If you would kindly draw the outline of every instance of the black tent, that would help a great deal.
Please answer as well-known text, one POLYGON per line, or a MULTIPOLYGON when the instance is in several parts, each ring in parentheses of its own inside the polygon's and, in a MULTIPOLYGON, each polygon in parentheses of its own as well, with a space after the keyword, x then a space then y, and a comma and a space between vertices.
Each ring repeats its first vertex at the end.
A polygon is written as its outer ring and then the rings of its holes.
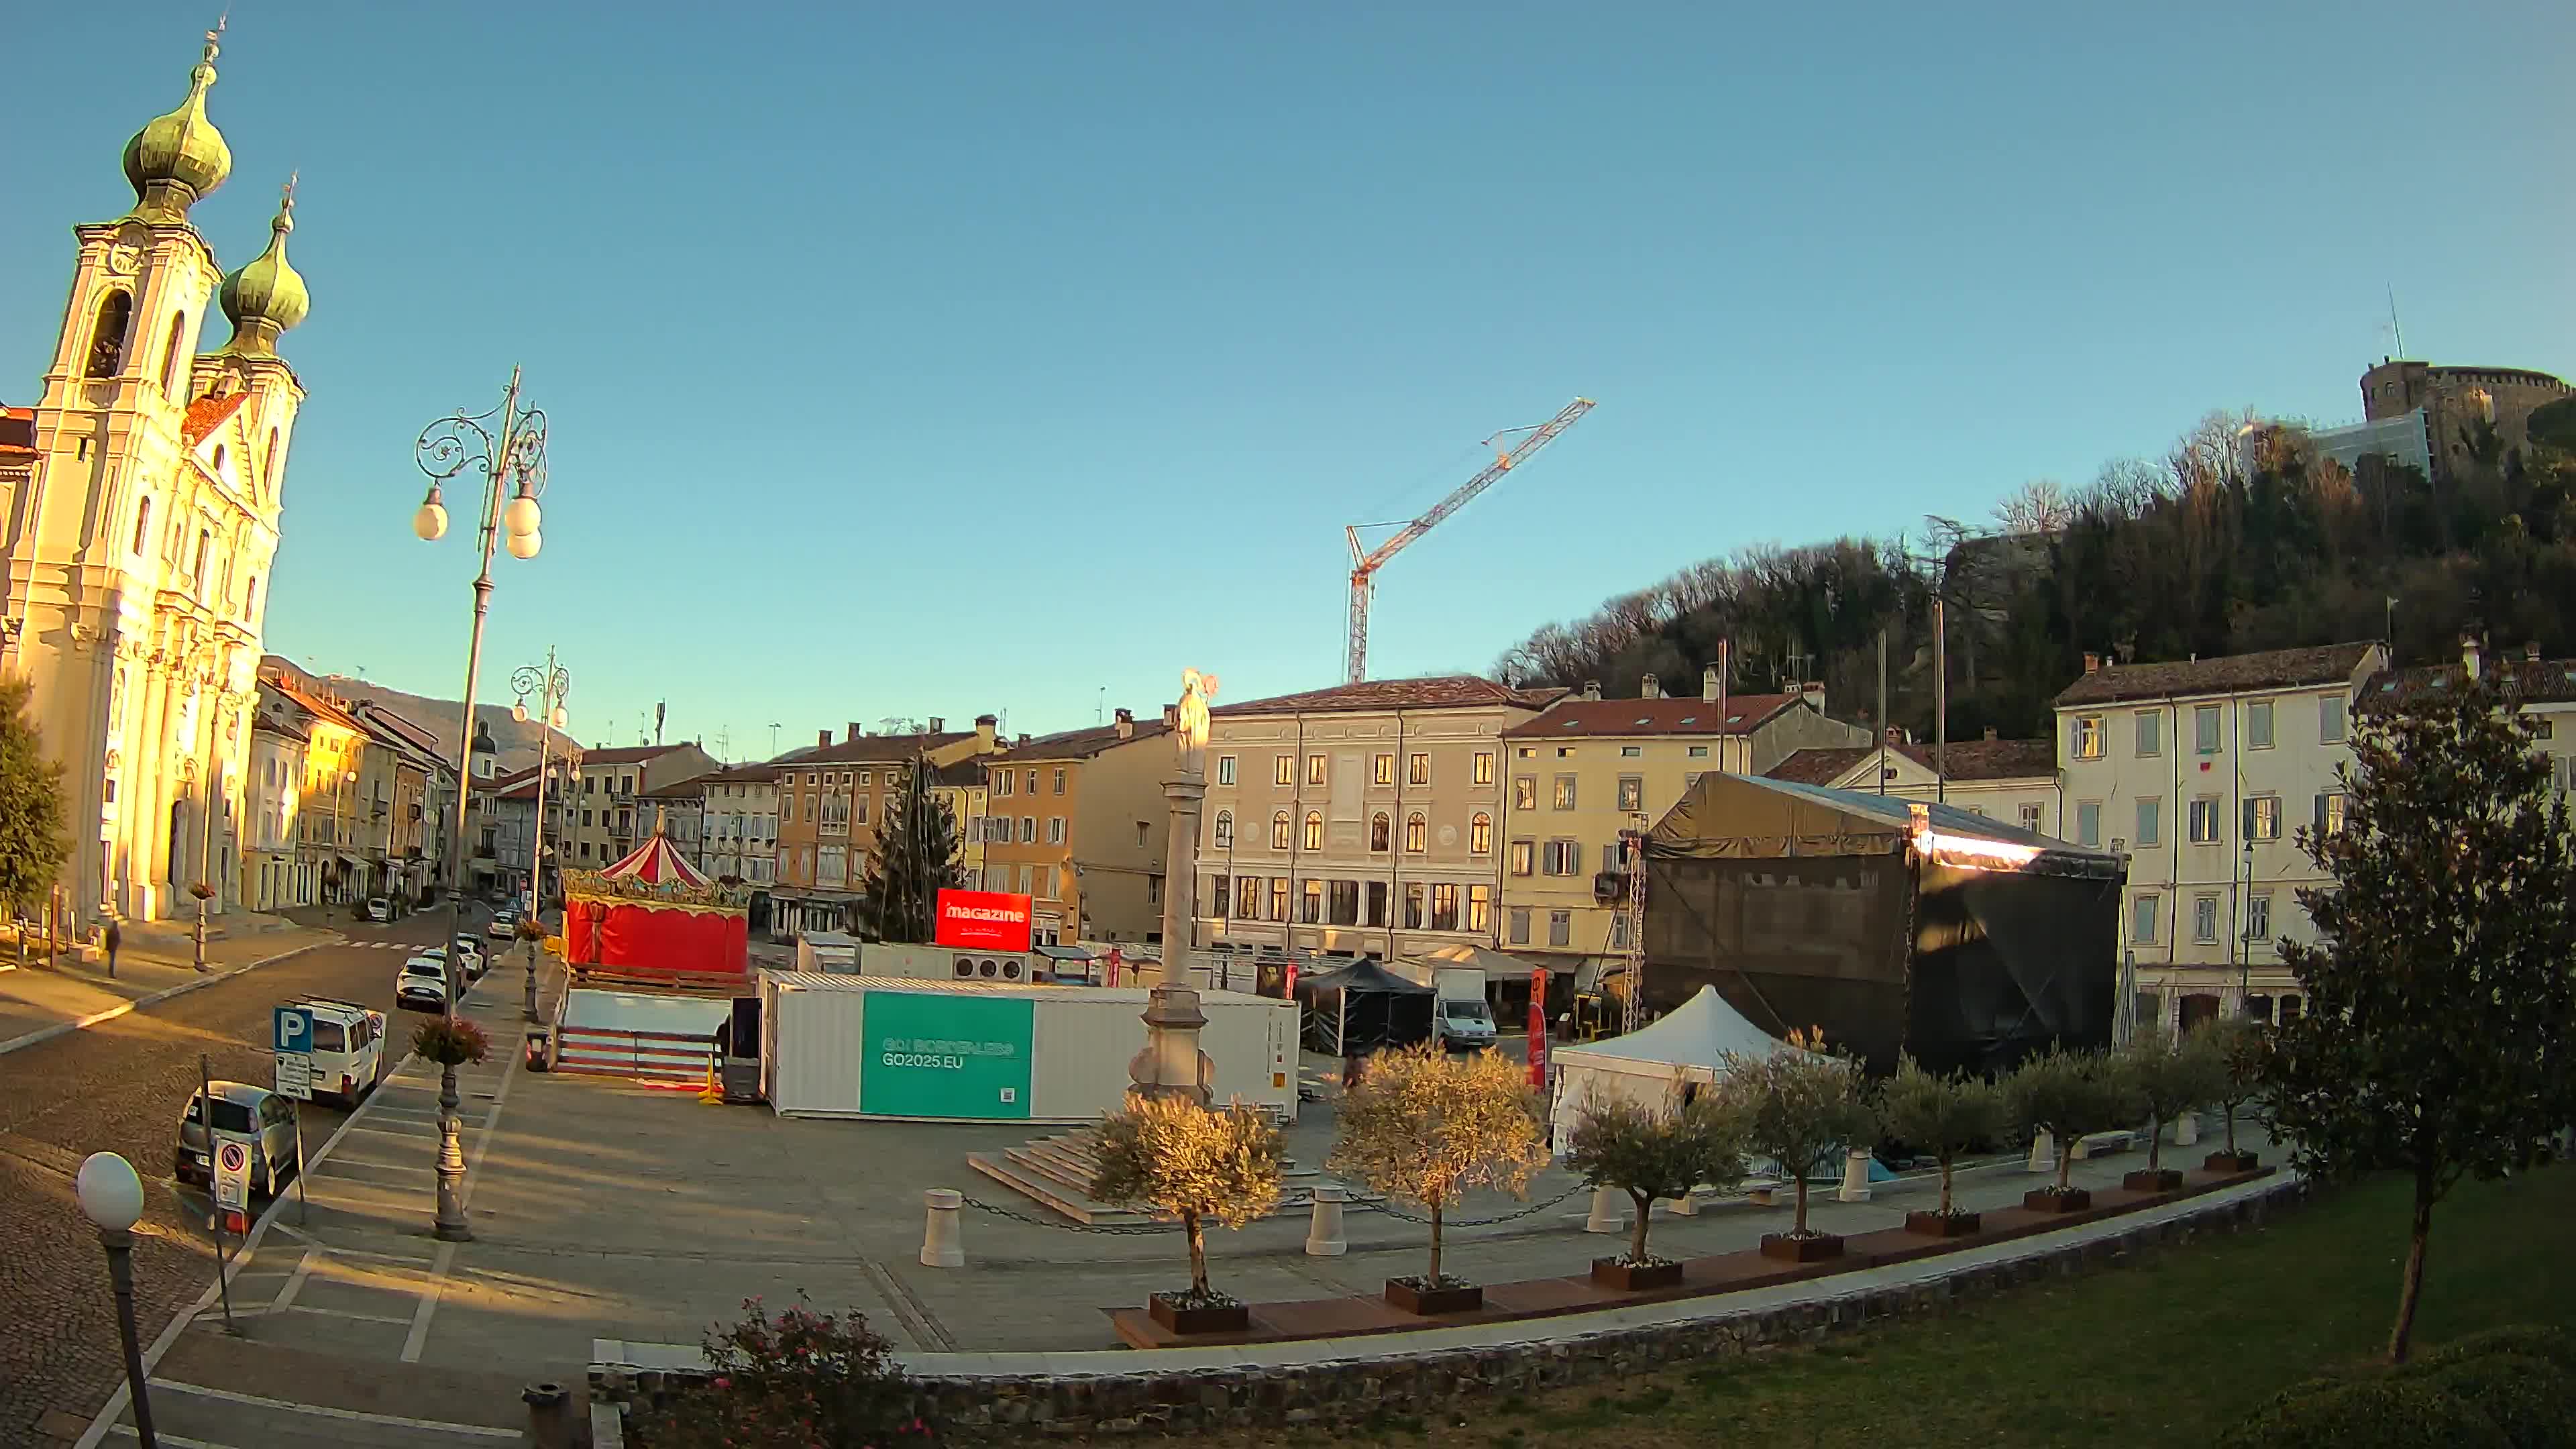
POLYGON ((1299 978, 1296 990, 1301 1009, 1303 1043, 1308 1050, 1344 1058, 1426 1041, 1434 1034, 1434 990, 1391 973, 1373 959, 1364 958, 1340 970, 1299 978))
POLYGON ((1709 984, 1743 1015, 1773 1035, 1815 1028, 1883 1074, 1906 1051, 1935 1071, 1998 1072, 2054 1041, 2093 1048, 2111 1043, 2117 990, 2117 923, 2126 864, 2118 857, 2010 827, 1956 807, 1763 778, 1710 773, 1650 833, 1647 844, 1645 993, 1648 1006, 1669 1010, 1709 984))

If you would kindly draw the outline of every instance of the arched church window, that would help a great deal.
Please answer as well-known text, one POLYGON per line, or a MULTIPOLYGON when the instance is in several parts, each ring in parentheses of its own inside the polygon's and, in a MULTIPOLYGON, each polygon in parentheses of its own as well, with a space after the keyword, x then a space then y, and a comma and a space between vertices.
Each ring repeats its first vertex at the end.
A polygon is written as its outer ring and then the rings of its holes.
POLYGON ((146 554, 149 545, 153 500, 147 493, 139 502, 131 551, 137 555, 146 554))
POLYGON ((218 444, 214 451, 212 458, 212 469, 219 478, 223 474, 227 457, 227 450, 222 444, 218 444))
POLYGON ((274 493, 276 486, 275 472, 280 438, 279 429, 272 427, 268 436, 266 447, 260 469, 260 486, 263 492, 274 493))
POLYGON ((242 613, 246 619, 255 619, 257 615, 258 581, 254 575, 246 583, 243 600, 242 613))
POLYGON ((102 298, 91 336, 88 376, 93 379, 113 378, 121 371, 130 329, 132 308, 130 295, 122 289, 113 289, 102 298))
POLYGON ((211 542, 211 531, 200 529, 195 556, 195 564, 191 577, 201 582, 206 581, 211 542))
POLYGON ((179 399, 181 384, 178 375, 179 370, 182 336, 185 320, 184 314, 174 314, 171 319, 162 367, 162 389, 165 395, 174 400, 179 399))

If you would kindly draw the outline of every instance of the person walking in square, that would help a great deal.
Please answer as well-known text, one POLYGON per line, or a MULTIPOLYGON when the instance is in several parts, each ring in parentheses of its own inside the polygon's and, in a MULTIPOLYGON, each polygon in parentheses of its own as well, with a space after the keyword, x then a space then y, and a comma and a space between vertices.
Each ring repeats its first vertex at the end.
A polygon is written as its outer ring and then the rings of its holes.
POLYGON ((121 943, 121 932, 116 918, 110 915, 105 924, 102 943, 104 949, 108 975, 113 979, 116 975, 116 962, 121 943))

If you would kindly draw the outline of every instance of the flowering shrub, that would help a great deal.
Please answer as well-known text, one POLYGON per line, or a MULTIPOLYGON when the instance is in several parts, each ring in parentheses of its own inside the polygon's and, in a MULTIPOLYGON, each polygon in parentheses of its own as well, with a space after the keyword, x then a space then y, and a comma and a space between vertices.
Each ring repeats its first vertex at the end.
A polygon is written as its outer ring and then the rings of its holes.
POLYGON ((459 1018, 452 1021, 442 1017, 432 1017, 422 1021, 413 1031, 412 1048, 420 1057, 444 1066, 483 1062, 489 1054, 490 1040, 481 1027, 469 1019, 459 1018))
POLYGON ((703 1341, 713 1376, 675 1389, 665 1403, 639 1413, 630 1426, 630 1440, 653 1449, 930 1449, 937 1441, 933 1428, 913 1411, 911 1392, 893 1363, 889 1342, 869 1329, 861 1313, 817 1313, 801 1297, 797 1304, 770 1315, 757 1298, 745 1300, 746 1317, 703 1341))

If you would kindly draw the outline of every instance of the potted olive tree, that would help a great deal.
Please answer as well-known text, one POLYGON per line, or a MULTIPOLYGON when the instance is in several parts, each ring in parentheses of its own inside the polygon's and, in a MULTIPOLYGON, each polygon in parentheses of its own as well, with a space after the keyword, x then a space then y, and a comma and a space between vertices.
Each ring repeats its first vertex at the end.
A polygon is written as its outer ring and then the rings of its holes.
POLYGON ((1628 1251, 1624 1256, 1595 1258, 1589 1271, 1593 1282, 1630 1292, 1680 1284, 1682 1263, 1649 1255, 1647 1244, 1652 1204, 1658 1198, 1681 1198, 1702 1182, 1731 1183, 1744 1175, 1743 1129, 1740 1122, 1712 1096, 1662 1110, 1618 1098, 1584 1109, 1570 1134, 1567 1163, 1592 1188, 1612 1187, 1628 1193, 1636 1213, 1628 1251))
POLYGON ((2086 1134, 2111 1129, 2131 1118, 2132 1095, 2120 1066, 2101 1053, 2068 1053, 2061 1044, 2024 1062, 2002 1084, 2010 1116, 2023 1133, 2049 1133, 2056 1147, 2057 1173, 2054 1185, 2024 1194, 2024 1207, 2038 1212, 2076 1212, 2091 1208, 2090 1192, 2071 1185, 2071 1167, 2076 1148, 2086 1134))
POLYGON ((1943 1238, 1973 1235, 1981 1229, 1981 1214, 1955 1208, 1953 1199, 1954 1165, 1960 1155, 1995 1139, 2004 1129, 2005 1113, 2001 1094, 1991 1082, 1965 1073, 1945 1077, 1923 1069, 1910 1055, 1900 1056, 1898 1071, 1882 1092, 1880 1109, 1886 1131, 1897 1140, 1935 1158, 1940 1170, 1940 1200, 1936 1211, 1908 1211, 1905 1224, 1907 1232, 1943 1238))
POLYGON ((2122 1187, 2135 1192, 2172 1192, 2182 1187, 2183 1172, 2161 1167, 2160 1153, 2165 1126, 2214 1098, 2220 1089, 2219 1078, 2224 1069, 2205 1034, 2177 1041, 2160 1031, 2139 1033, 2121 1053, 2122 1064, 2133 1087, 2135 1100, 2147 1113, 2150 1134, 2147 1167, 2125 1174, 2122 1187))
POLYGON ((1279 1201, 1282 1170, 1281 1136, 1277 1128, 1241 1102, 1213 1111, 1184 1096, 1130 1096, 1122 1110, 1104 1116, 1098 1134, 1091 1194, 1102 1202, 1148 1208, 1178 1219, 1187 1237, 1192 1283, 1187 1293, 1151 1293, 1147 1309, 1155 1321, 1177 1333, 1241 1332, 1250 1326, 1244 1303, 1209 1287, 1204 1228, 1210 1219, 1236 1230, 1270 1212, 1279 1201))
POLYGON ((1843 1156, 1851 1144, 1873 1141, 1879 1125, 1857 1061, 1823 1052, 1821 1034, 1792 1034, 1785 1045, 1761 1057, 1727 1054, 1717 1098, 1741 1121, 1749 1151, 1771 1159, 1791 1178, 1796 1195, 1792 1231, 1762 1236, 1760 1250, 1767 1257, 1801 1263, 1837 1258, 1843 1253, 1842 1237, 1808 1227, 1809 1179, 1843 1156))
POLYGON ((2194 1035, 2215 1061, 2209 1104, 2222 1111, 2225 1148, 2204 1158, 2204 1171, 2232 1174, 2252 1172, 2262 1165, 2259 1155, 2237 1149, 2236 1120, 2239 1110, 2261 1090, 2272 1042, 2267 1032, 2245 1018, 2230 1018, 2203 1025, 2194 1035))
POLYGON ((1346 1088, 1340 1103, 1340 1134, 1327 1164, 1392 1198, 1417 1204, 1429 1212, 1430 1256, 1425 1274, 1385 1281, 1386 1301, 1416 1315, 1465 1312, 1482 1307, 1482 1287, 1442 1272, 1443 1215, 1468 1189, 1483 1186, 1520 1194, 1548 1157, 1537 1099, 1525 1084, 1522 1067, 1491 1050, 1453 1057, 1435 1041, 1372 1055, 1359 1082, 1346 1088))

